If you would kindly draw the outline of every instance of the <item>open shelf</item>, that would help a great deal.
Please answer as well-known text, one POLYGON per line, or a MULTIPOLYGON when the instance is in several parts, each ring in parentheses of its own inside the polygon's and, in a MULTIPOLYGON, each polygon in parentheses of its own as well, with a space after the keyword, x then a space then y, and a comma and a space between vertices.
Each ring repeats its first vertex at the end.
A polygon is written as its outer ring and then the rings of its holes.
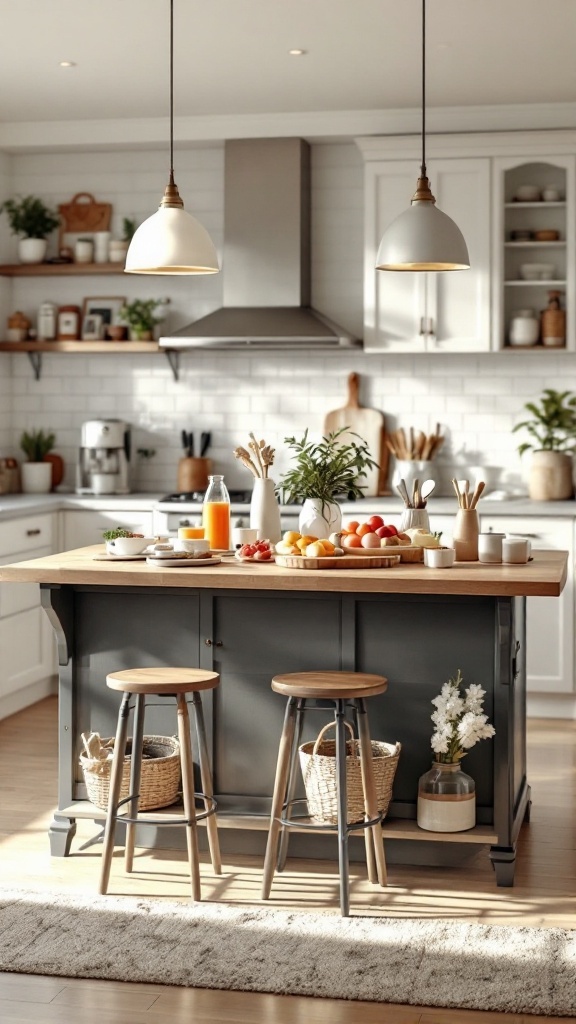
POLYGON ((503 205, 508 209, 545 208, 547 209, 552 208, 562 208, 566 206, 566 201, 548 202, 541 200, 540 201, 528 202, 507 202, 503 205))
POLYGON ((516 248, 521 249, 530 248, 534 249, 566 247, 566 241, 558 239, 553 241, 539 241, 535 240, 517 241, 508 241, 504 243, 506 248, 516 248))
POLYGON ((30 264, 10 264, 0 265, 0 276, 15 277, 50 276, 73 276, 115 274, 115 275, 124 273, 124 262, 108 263, 52 263, 30 264))
POLYGON ((505 286, 513 286, 511 287, 522 286, 524 287, 529 286, 534 287, 534 286, 547 288, 554 287, 566 287, 566 280, 543 280, 539 279, 535 280, 521 280, 508 280, 504 281, 505 286))
POLYGON ((35 352, 39 353, 60 352, 107 353, 117 353, 122 352, 127 353, 144 352, 155 353, 160 351, 158 343, 149 341, 126 341, 122 342, 106 341, 93 341, 72 340, 68 341, 34 341, 14 342, 0 341, 0 351, 13 352, 35 352))

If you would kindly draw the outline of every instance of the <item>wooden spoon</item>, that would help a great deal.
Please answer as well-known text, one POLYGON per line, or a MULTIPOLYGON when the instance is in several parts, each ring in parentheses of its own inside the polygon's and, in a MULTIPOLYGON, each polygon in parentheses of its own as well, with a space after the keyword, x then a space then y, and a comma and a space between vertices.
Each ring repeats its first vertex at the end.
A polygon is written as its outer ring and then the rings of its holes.
POLYGON ((405 504, 406 509, 412 507, 404 479, 400 479, 396 487, 405 504))
POLYGON ((473 494, 470 506, 471 509, 475 509, 478 501, 485 487, 485 481, 478 481, 475 488, 474 494, 473 494))

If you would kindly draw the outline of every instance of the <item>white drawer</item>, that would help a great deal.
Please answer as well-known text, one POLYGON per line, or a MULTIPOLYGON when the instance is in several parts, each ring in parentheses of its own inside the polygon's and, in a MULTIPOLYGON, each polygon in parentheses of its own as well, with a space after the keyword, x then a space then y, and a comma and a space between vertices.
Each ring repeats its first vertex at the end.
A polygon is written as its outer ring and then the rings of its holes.
MULTIPOLYGON (((24 583, 2 582, 0 586, 0 619, 35 607, 40 604, 40 589, 37 583, 24 583)), ((0 557, 0 565, 26 560, 30 557, 43 557, 52 553, 51 548, 47 547, 30 552, 19 552, 12 555, 0 557)))
POLYGON ((45 515, 33 516, 4 522, 0 522, 0 556, 15 556, 15 552, 19 553, 19 560, 25 558, 37 548, 53 547, 53 517, 49 514, 45 515))

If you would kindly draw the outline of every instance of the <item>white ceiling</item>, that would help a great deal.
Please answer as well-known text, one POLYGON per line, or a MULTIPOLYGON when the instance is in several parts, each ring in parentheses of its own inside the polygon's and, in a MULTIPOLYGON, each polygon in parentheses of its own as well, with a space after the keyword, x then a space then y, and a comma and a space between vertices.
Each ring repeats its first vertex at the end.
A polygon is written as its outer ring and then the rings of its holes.
MULTIPOLYGON (((319 111, 367 111, 420 106, 420 0, 174 0, 175 14, 175 116, 258 114, 319 111), (290 57, 286 51, 293 46, 309 51, 303 58, 290 57)), ((0 123, 163 117, 168 111, 168 34, 169 0, 0 0, 0 123), (64 71, 58 66, 61 60, 74 60, 78 66, 64 71)), ((428 0, 428 103, 432 107, 576 101, 576 0, 428 0)))

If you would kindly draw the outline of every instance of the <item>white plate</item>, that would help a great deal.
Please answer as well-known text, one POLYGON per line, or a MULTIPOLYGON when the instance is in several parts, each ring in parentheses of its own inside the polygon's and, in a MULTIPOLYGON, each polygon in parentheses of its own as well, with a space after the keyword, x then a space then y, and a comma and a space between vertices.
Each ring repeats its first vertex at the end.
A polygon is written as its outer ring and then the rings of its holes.
POLYGON ((144 560, 148 557, 145 553, 128 555, 113 555, 106 553, 102 553, 94 556, 93 560, 106 561, 121 561, 144 560))
POLYGON ((219 564, 222 560, 220 556, 211 556, 213 557, 200 559, 190 558, 170 558, 146 557, 146 564, 150 565, 156 568, 177 567, 195 567, 219 564))

